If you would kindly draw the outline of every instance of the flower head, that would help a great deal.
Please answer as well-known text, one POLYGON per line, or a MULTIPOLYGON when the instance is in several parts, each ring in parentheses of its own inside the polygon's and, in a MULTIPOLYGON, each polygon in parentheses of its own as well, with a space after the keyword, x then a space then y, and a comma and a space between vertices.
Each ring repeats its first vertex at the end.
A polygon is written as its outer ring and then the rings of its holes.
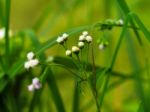
POLYGON ((75 53, 79 53, 80 49, 76 46, 72 46, 72 52, 75 53))
POLYGON ((89 43, 93 42, 92 41, 92 37, 88 35, 87 37, 86 35, 86 41, 89 43))
POLYGON ((33 84, 30 84, 28 87, 28 91, 29 91, 33 92, 35 89, 33 84))
POLYGON ((62 34, 62 36, 59 36, 56 41, 58 42, 56 43, 62 44, 66 41, 68 36, 70 36, 66 33, 62 34))
POLYGON ((83 48, 84 46, 84 42, 78 42, 78 46, 79 48, 83 48))
POLYGON ((65 32, 62 36, 63 40, 67 40, 67 37, 70 36, 66 33, 65 32))
POLYGON ((36 76, 33 80, 32 78, 32 84, 34 85, 35 89, 39 89, 43 86, 42 85, 37 77, 36 76))
POLYGON ((27 53, 27 59, 28 59, 24 64, 24 68, 27 69, 32 68, 39 64, 39 60, 35 58, 34 60, 34 55, 36 55, 32 52, 28 52, 30 53, 27 53))
POLYGON ((37 77, 36 77, 32 79, 32 84, 29 85, 28 88, 29 91, 32 91, 40 89, 42 86, 42 85, 37 77))
POLYGON ((32 60, 35 54, 33 52, 29 52, 27 55, 27 59, 30 60, 32 60))
POLYGON ((80 35, 79 37, 79 41, 85 41, 86 39, 87 38, 83 35, 80 35))
POLYGON ((66 50, 66 56, 71 56, 72 53, 71 50, 66 50))
POLYGON ((56 41, 57 41, 57 43, 61 44, 65 41, 64 40, 63 38, 59 36, 56 41))
POLYGON ((85 36, 89 35, 88 34, 88 32, 87 31, 83 31, 82 35, 83 34, 85 36))

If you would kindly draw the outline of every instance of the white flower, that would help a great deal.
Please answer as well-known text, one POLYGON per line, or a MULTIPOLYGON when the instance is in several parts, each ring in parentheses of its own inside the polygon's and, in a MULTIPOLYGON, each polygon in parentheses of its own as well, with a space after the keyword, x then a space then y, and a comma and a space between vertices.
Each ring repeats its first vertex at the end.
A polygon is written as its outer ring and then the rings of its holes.
POLYGON ((78 46, 79 48, 83 48, 84 46, 84 42, 78 42, 78 46))
POLYGON ((31 92, 35 90, 35 88, 33 84, 30 84, 28 87, 28 91, 32 91, 31 92))
POLYGON ((38 90, 39 89, 43 86, 42 85, 37 77, 36 77, 32 79, 32 84, 29 85, 28 88, 29 91, 34 91, 36 88, 38 90))
POLYGON ((28 60, 26 63, 25 61, 24 67, 25 69, 29 69, 30 68, 30 64, 28 60))
POLYGON ((72 46, 72 52, 77 53, 81 50, 76 46, 72 46))
POLYGON ((33 58, 35 54, 33 52, 29 52, 27 55, 27 59, 28 59, 24 64, 24 68, 27 69, 32 68, 39 64, 39 60, 35 58, 34 60, 33 58))
POLYGON ((32 60, 35 54, 33 52, 29 52, 27 55, 27 59, 30 60, 32 60))
POLYGON ((92 42, 92 37, 90 36, 86 36, 86 40, 88 43, 92 42))
POLYGON ((82 35, 83 34, 85 36, 89 35, 88 34, 88 32, 87 31, 83 31, 82 35))
POLYGON ((79 41, 85 41, 86 39, 87 38, 83 35, 80 35, 79 37, 79 41))
POLYGON ((39 64, 39 63, 38 59, 31 59, 33 60, 29 60, 30 67, 32 68, 39 64))
POLYGON ((65 32, 62 36, 63 40, 66 40, 69 35, 66 33, 65 32))
POLYGON ((42 85, 37 77, 36 76, 33 80, 32 78, 32 84, 34 85, 35 89, 39 89, 43 86, 42 85))
POLYGON ((66 56, 71 56, 72 53, 71 50, 66 50, 66 56))
POLYGON ((59 36, 56 41, 58 41, 56 42, 60 44, 64 42, 64 39, 63 38, 59 36))

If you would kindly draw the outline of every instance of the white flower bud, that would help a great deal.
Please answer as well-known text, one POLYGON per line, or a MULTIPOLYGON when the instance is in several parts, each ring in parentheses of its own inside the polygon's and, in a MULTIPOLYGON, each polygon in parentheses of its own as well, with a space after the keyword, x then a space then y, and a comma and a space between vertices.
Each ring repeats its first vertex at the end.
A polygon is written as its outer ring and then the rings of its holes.
POLYGON ((27 59, 30 60, 32 60, 34 56, 34 53, 33 52, 29 52, 27 55, 27 59))
POLYGON ((58 37, 56 41, 58 41, 56 42, 60 44, 64 42, 64 39, 62 37, 58 37))
POLYGON ((37 77, 36 76, 33 80, 32 78, 32 84, 34 85, 35 89, 39 89, 43 86, 42 85, 37 77))
POLYGON ((78 46, 79 48, 83 48, 84 46, 84 42, 78 42, 78 46))
POLYGON ((87 31, 83 31, 82 35, 83 34, 85 36, 89 35, 88 34, 88 32, 87 31))
POLYGON ((32 84, 28 86, 28 91, 29 91, 33 92, 35 89, 34 85, 32 84))
POLYGON ((39 60, 37 59, 33 59, 29 61, 30 67, 34 67, 39 64, 39 60))
POLYGON ((67 37, 70 36, 66 33, 65 32, 62 36, 63 40, 67 40, 67 37))
POLYGON ((71 56, 72 53, 71 50, 66 50, 66 56, 71 56))
POLYGON ((79 38, 79 41, 85 41, 86 37, 83 35, 82 34, 79 38))
POLYGON ((102 50, 105 48, 104 44, 99 44, 99 49, 102 50))
POLYGON ((29 69, 30 67, 30 63, 28 61, 24 63, 24 67, 25 69, 29 69))
POLYGON ((72 46, 72 51, 73 53, 77 53, 81 50, 76 46, 72 46))
POLYGON ((86 40, 88 43, 92 42, 92 37, 90 36, 86 36, 86 40))

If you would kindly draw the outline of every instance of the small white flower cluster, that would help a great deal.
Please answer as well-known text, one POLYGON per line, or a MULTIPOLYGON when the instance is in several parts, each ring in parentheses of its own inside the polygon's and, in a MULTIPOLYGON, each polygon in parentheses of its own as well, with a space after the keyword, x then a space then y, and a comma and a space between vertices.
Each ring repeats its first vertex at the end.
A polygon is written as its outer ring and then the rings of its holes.
POLYGON ((35 58, 34 60, 34 58, 35 54, 33 52, 29 52, 27 55, 27 59, 28 59, 24 64, 24 68, 27 69, 32 68, 39 64, 39 60, 35 58))
MULTIPOLYGON (((1 28, 0 31, 0 39, 3 39, 5 36, 5 28, 1 28)), ((9 31, 9 35, 11 38, 12 35, 12 31, 10 29, 9 31)))
POLYGON ((88 41, 86 42, 91 43, 92 42, 92 38, 90 35, 89 36, 87 31, 83 31, 82 35, 79 36, 79 41, 83 42, 88 41))
POLYGON ((70 36, 66 33, 65 33, 63 34, 61 35, 63 36, 59 36, 56 41, 57 43, 62 44, 66 41, 68 36, 70 36))
MULTIPOLYGON (((92 42, 92 38, 90 35, 89 36, 87 31, 83 31, 82 34, 83 35, 80 35, 79 39, 78 46, 72 46, 71 50, 67 49, 65 54, 67 55, 65 56, 72 56, 72 53, 78 54, 81 48, 82 49, 83 48, 85 43, 83 42, 91 43, 92 42)), ((58 42, 56 43, 63 44, 67 39, 68 35, 69 34, 65 33, 63 35, 58 37, 56 41, 58 42)))
POLYGON ((28 91, 31 91, 32 93, 32 91, 40 89, 42 86, 42 85, 37 77, 36 77, 32 79, 32 85, 31 83, 28 87, 28 91))

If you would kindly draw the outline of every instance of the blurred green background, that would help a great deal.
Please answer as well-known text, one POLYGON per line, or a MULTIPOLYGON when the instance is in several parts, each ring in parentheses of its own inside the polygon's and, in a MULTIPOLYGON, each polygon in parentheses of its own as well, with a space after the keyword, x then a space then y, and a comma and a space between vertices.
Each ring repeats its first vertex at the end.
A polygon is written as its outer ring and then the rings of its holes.
MULTIPOLYGON (((75 27, 94 24, 100 21, 101 22, 107 19, 124 19, 122 12, 116 0, 11 0, 10 28, 14 32, 18 32, 25 29, 33 29, 36 33, 37 36, 42 43, 45 42, 51 38, 71 29, 75 27)), ((134 81, 129 79, 120 84, 110 91, 109 91, 105 97, 103 106, 102 107, 102 112, 137 112, 140 103, 141 103, 137 96, 136 91, 134 87, 134 81)), ((96 41, 96 39, 103 36, 102 32, 94 31, 90 31, 94 39, 95 43, 94 48, 95 52, 96 64, 103 67, 107 66, 110 61, 120 34, 122 28, 115 28, 110 31, 106 31, 105 34, 109 41, 109 45, 108 48, 101 52, 98 48, 96 41)), ((62 69, 56 67, 52 67, 52 71, 54 72, 59 89, 67 112, 71 112, 72 106, 73 95, 75 84, 72 76, 66 71, 62 69)), ((133 68, 129 57, 130 53, 130 46, 127 46, 128 38, 124 39, 124 40, 120 50, 113 70, 122 74, 129 75, 133 72, 133 68)), ((150 0, 126 0, 127 3, 131 10, 137 14, 149 30, 150 25, 149 18, 150 9, 149 4, 150 4, 150 0)), ((145 61, 145 57, 149 57, 150 55, 149 51, 150 45, 144 37, 142 33, 141 34, 142 39, 144 43, 145 51, 140 47, 132 31, 129 35, 133 37, 131 43, 134 47, 139 66, 143 69, 142 74, 146 74, 145 67, 146 64, 149 65, 149 59, 145 61)), ((96 107, 92 98, 92 94, 89 89, 88 85, 83 83, 81 92, 80 97, 80 106, 81 112, 96 112, 96 107)), ((39 112, 55 112, 56 110, 54 103, 51 99, 50 93, 46 85, 39 104, 43 106, 40 110, 37 106, 36 111, 39 112)), ((28 85, 29 81, 24 81, 24 88, 22 92, 17 92, 24 98, 24 106, 22 111, 26 112, 28 109, 30 101, 32 97, 32 93, 29 93, 26 88, 26 85, 28 85)), ((47 50, 46 53, 47 56, 64 56, 64 50, 58 45, 55 46, 47 50)), ((80 36, 76 34, 72 40, 71 39, 69 45, 77 44, 73 42, 80 36)), ((120 79, 116 77, 110 82, 112 83, 120 79)), ((4 7, 4 0, 1 0, 1 6, 4 7)), ((39 75, 36 69, 33 73, 39 75)))

